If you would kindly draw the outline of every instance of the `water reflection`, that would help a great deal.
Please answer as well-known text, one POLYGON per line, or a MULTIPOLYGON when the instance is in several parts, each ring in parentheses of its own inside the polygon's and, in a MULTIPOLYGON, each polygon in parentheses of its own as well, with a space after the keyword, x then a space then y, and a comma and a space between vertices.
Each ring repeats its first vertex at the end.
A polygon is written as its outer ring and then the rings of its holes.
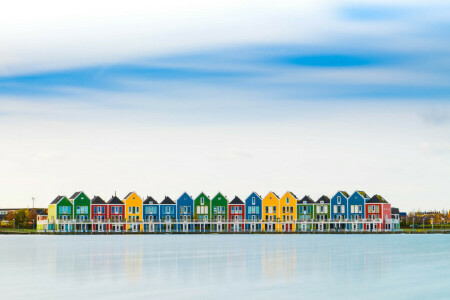
MULTIPOLYGON (((435 266, 432 278, 450 275, 449 241, 438 236, 429 237, 440 241, 432 243, 418 243, 412 238, 404 236, 334 235, 167 235, 152 236, 33 236, 27 237, 15 236, 1 237, 0 251, 1 265, 4 274, 19 274, 30 285, 30 289, 22 289, 20 284, 3 275, 7 295, 17 289, 21 297, 32 296, 32 286, 48 291, 51 298, 73 290, 67 299, 75 299, 88 293, 103 298, 101 291, 107 289, 115 297, 148 295, 166 298, 174 297, 193 298, 213 297, 218 298, 230 298, 245 295, 255 298, 280 297, 280 289, 285 297, 291 297, 300 294, 315 297, 364 294, 365 290, 376 284, 392 289, 392 296, 398 288, 392 283, 399 278, 412 276, 408 271, 423 268, 422 274, 435 266), (80 290, 73 288, 81 285, 86 290, 80 290)), ((404 285, 411 289, 409 282, 404 285)))

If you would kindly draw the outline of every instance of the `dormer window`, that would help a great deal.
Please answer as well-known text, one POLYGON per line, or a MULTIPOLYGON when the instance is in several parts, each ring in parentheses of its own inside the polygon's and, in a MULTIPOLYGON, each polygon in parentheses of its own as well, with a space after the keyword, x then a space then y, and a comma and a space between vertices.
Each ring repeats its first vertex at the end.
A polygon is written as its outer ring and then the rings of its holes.
POLYGON ((308 202, 304 201, 302 202, 305 204, 308 202))
POLYGON ((287 197, 286 200, 286 204, 290 205, 289 204, 289 197, 287 197))
POLYGON ((252 205, 255 205, 255 197, 252 197, 252 205))
POLYGON ((337 204, 341 204, 341 197, 339 196, 337 196, 337 204))

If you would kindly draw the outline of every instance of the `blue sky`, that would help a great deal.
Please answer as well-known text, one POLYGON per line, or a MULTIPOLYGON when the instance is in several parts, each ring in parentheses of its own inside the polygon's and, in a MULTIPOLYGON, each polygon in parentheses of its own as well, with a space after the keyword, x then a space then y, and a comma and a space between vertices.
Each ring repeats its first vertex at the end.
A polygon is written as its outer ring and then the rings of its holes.
POLYGON ((444 1, 403 1, 393 4, 388 1, 320 1, 309 3, 266 1, 212 3, 200 0, 188 1, 182 6, 175 1, 133 1, 126 3, 70 1, 65 5, 46 0, 24 12, 20 2, 8 4, 0 14, 0 132, 9 145, 0 150, 3 167, 0 177, 8 186, 0 192, 0 206, 25 206, 33 195, 44 205, 57 195, 80 189, 106 197, 115 190, 125 194, 130 190, 162 197, 169 192, 174 197, 187 189, 194 194, 204 190, 213 193, 217 190, 242 196, 256 189, 263 194, 274 188, 279 194, 286 190, 318 197, 323 193, 331 195, 336 189, 366 189, 369 194, 379 193, 405 209, 446 207, 445 183, 450 176, 450 21, 450 6, 444 1), (430 201, 426 206, 421 199, 429 197, 430 201))

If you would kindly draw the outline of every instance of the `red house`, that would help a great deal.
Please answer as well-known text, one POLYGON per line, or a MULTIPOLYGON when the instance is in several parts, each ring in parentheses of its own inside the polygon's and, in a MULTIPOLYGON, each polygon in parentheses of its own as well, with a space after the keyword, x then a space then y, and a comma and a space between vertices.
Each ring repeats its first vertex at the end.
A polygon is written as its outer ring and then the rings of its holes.
MULTIPOLYGON (((243 222, 245 219, 245 204, 241 199, 236 196, 235 197, 229 204, 228 207, 228 215, 229 221, 233 222, 234 221, 238 221, 243 222)), ((237 231, 243 231, 245 227, 245 224, 240 225, 229 224, 228 229, 228 230, 237 231)))
MULTIPOLYGON (((125 205, 118 197, 114 196, 107 202, 107 218, 112 222, 118 222, 124 219, 125 219, 125 205)), ((124 226, 126 225, 119 225, 115 224, 109 226, 108 230, 118 231, 120 230, 124 230, 124 226)))
POLYGON ((104 222, 108 219, 107 216, 107 205, 105 201, 100 197, 96 196, 92 199, 91 204, 91 218, 94 222, 93 226, 92 230, 98 230, 102 231, 106 229, 103 224, 96 224, 95 222, 104 222))
POLYGON ((365 218, 368 220, 382 220, 380 229, 380 224, 366 224, 366 230, 386 230, 386 221, 391 218, 391 204, 386 201, 382 196, 378 195, 374 195, 372 198, 365 203, 365 214, 366 214, 365 218))

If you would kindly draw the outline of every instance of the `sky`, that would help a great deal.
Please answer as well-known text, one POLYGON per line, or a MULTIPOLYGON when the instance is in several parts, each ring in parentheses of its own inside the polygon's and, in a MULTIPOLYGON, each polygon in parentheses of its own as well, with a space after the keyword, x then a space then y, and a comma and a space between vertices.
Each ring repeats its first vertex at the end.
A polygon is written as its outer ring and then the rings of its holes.
POLYGON ((36 207, 45 207, 58 195, 69 195, 82 189, 91 197, 98 195, 107 201, 115 192, 120 198, 133 190, 143 197, 150 195, 160 202, 166 194, 176 200, 185 190, 194 197, 203 191, 211 197, 220 191, 232 199, 236 195, 244 200, 253 190, 264 196, 270 191, 280 194, 290 190, 299 197, 310 195, 314 200, 324 194, 331 197, 339 190, 364 190, 370 195, 379 194, 402 211, 450 209, 447 190, 450 180, 450 3, 446 1, 289 1, 210 1, 196 0, 174 1, 18 1, 5 3, 0 12, 0 207, 30 207, 34 196, 36 207))

